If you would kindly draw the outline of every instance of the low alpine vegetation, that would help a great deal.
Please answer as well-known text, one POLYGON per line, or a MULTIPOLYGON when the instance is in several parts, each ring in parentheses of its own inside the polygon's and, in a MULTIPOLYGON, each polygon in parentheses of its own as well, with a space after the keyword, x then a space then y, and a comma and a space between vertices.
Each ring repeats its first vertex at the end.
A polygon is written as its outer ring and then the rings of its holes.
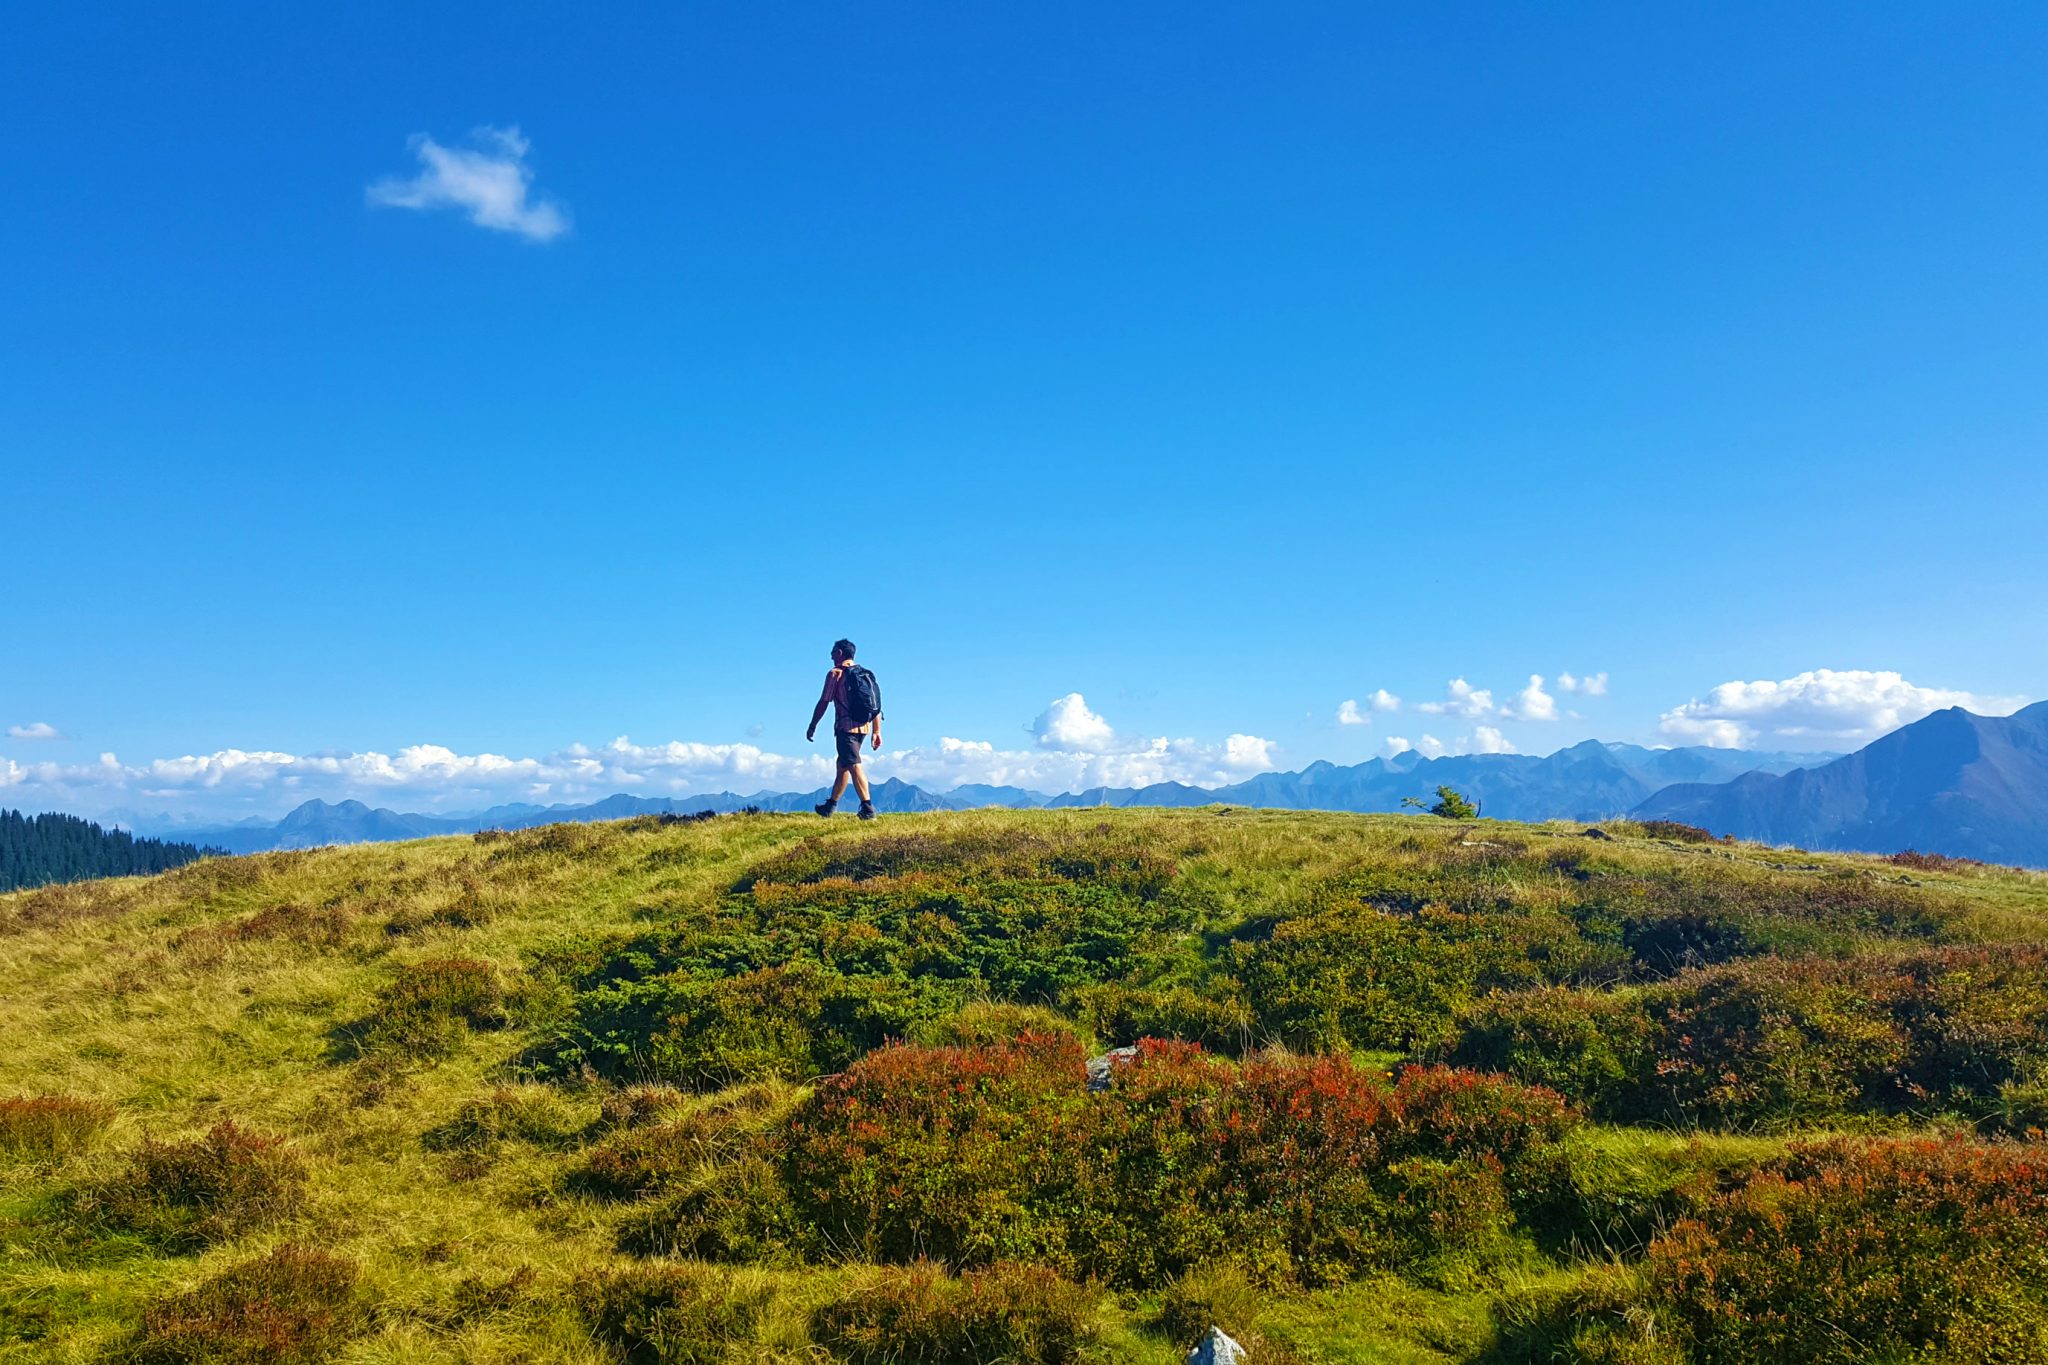
POLYGON ((0 1154, 41 1158, 61 1157, 90 1147, 115 1116, 113 1107, 98 1101, 64 1095, 0 1096, 0 1154))
POLYGON ((289 1142, 224 1120, 201 1137, 179 1142, 144 1141, 126 1171, 104 1183, 93 1194, 93 1205, 105 1220, 178 1250, 193 1250, 275 1224, 299 1211, 305 1201, 309 1171, 289 1142))

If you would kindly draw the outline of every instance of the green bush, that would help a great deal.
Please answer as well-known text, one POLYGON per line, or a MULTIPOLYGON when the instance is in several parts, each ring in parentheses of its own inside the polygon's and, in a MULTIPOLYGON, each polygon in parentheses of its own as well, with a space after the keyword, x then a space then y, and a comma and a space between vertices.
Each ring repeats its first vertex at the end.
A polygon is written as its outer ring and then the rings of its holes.
POLYGON ((640 1266, 609 1272, 580 1282, 575 1295, 594 1336, 637 1365, 718 1365, 729 1344, 751 1341, 772 1293, 765 1281, 703 1266, 640 1266))
POLYGON ((1215 1326, 1251 1350, 1262 1345, 1258 1329, 1260 1319, 1266 1308, 1266 1295, 1237 1266, 1224 1264, 1196 1266, 1173 1278, 1161 1293, 1157 1322, 1160 1331, 1178 1348, 1190 1348, 1215 1326))
POLYGON ((90 1146, 111 1122, 115 1112, 112 1105, 99 1101, 64 1095, 0 1096, 0 1153, 41 1158, 62 1157, 90 1146))
MULTIPOLYGON (((887 1047, 817 1089, 776 1137, 792 1214, 807 1232, 793 1241, 862 1259, 905 1263, 929 1255, 957 1267, 1027 1259, 1133 1286, 1149 1285, 1198 1265, 1230 1261, 1261 1277, 1321 1284, 1455 1250, 1469 1254, 1497 1241, 1514 1220, 1510 1180, 1540 1169, 1531 1159, 1572 1125, 1556 1095, 1469 1073, 1411 1067, 1393 1084, 1340 1058, 1252 1057, 1241 1066, 1187 1044, 1148 1042, 1113 1071, 1109 1090, 1091 1095, 1083 1085, 1082 1056, 1070 1037, 1059 1034, 986 1049, 887 1047)), ((757 1189, 739 1206, 760 1223, 757 1189)), ((701 1238, 680 1243, 708 1255, 701 1238)))
POLYGON ((324 1360, 365 1325, 365 1312, 356 1294, 357 1269, 354 1262, 313 1249, 286 1244, 265 1255, 236 1264, 188 1291, 159 1300, 145 1311, 141 1330, 124 1356, 136 1365, 293 1365, 324 1360))
POLYGON ((500 1087, 487 1096, 463 1102, 450 1120, 427 1131, 423 1136, 424 1144, 433 1151, 484 1150, 505 1141, 517 1141, 548 1149, 573 1146, 587 1126, 583 1117, 565 1097, 542 1084, 500 1087))
POLYGON ((202 1137, 183 1142, 161 1143, 146 1139, 126 1172, 100 1186, 92 1199, 103 1218, 183 1251, 229 1239, 286 1218, 303 1207, 307 1173, 302 1161, 285 1141, 222 1121, 202 1137))
POLYGON ((1918 1360, 2014 1365, 2048 1361, 2048 1281, 2041 1248, 2048 1243, 2048 1163, 2041 1148, 1926 1140, 1836 1141, 1795 1147, 1788 1159, 1679 1224, 1652 1246, 1647 1264, 1651 1298, 1700 1363, 1831 1359, 1918 1360))
POLYGON ((363 1034, 366 1051, 389 1051, 430 1058, 446 1056, 459 1048, 471 1029, 496 1029, 508 1022, 506 992, 496 968, 487 962, 459 958, 422 961, 403 967, 394 981, 383 992, 363 1034))
POLYGON ((1075 1365, 1094 1340, 1095 1291, 1069 1282, 1043 1266, 1004 1264, 952 1278, 932 1263, 920 1263, 890 1274, 819 1310, 812 1321, 815 1337, 853 1365, 1075 1365))
POLYGON ((1608 1120, 1746 1125, 1937 1111, 2024 1129, 2041 1117, 2027 1095, 2048 1069, 2048 950, 2023 945, 1924 951, 1895 959, 1763 959, 1704 969, 1623 996, 1581 991, 1532 992, 1486 998, 1471 1009, 1449 1058, 1460 1065, 1500 1070, 1532 1082, 1551 1084, 1608 1120))

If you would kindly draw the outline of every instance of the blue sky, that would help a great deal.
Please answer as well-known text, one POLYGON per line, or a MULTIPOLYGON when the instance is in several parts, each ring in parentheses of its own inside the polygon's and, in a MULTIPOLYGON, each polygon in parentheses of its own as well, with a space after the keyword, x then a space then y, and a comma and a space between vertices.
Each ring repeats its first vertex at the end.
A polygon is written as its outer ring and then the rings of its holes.
POLYGON ((1997 709, 2048 691, 2044 331, 2048 302, 2048 11, 2041 7, 1173 5, 649 7, 593 17, 565 6, 39 6, 11 15, 0 84, 0 564, 12 585, 0 647, 0 805, 275 813, 313 793, 426 809, 619 785, 651 791, 806 785, 816 765, 801 733, 831 638, 852 634, 889 692, 888 769, 926 781, 1228 775, 1425 743, 1544 752, 1582 737, 1838 749, 1953 700, 1997 709), (1537 674, 1553 707, 1513 700, 1537 674))

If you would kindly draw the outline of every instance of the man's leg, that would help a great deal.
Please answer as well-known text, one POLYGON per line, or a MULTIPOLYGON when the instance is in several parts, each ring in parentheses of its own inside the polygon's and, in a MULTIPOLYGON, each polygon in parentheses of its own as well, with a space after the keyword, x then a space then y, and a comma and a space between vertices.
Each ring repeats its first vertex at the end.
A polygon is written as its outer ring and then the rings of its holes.
MULTIPOLYGON (((871 804, 870 787, 862 765, 856 764, 850 771, 852 782, 863 806, 871 804)), ((842 772, 842 789, 846 773, 842 772)))

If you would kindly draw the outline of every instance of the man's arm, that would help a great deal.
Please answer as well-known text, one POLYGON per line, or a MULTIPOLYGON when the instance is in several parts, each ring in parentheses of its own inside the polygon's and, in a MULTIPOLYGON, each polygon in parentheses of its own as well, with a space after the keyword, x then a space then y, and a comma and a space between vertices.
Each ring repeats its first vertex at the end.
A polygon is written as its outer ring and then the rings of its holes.
POLYGON ((838 670, 830 670, 827 675, 820 697, 816 705, 807 730, 807 741, 814 741, 816 729, 830 702, 833 684, 838 670))
POLYGON ((878 713, 872 723, 872 748, 878 752, 882 746, 882 716, 878 713))

